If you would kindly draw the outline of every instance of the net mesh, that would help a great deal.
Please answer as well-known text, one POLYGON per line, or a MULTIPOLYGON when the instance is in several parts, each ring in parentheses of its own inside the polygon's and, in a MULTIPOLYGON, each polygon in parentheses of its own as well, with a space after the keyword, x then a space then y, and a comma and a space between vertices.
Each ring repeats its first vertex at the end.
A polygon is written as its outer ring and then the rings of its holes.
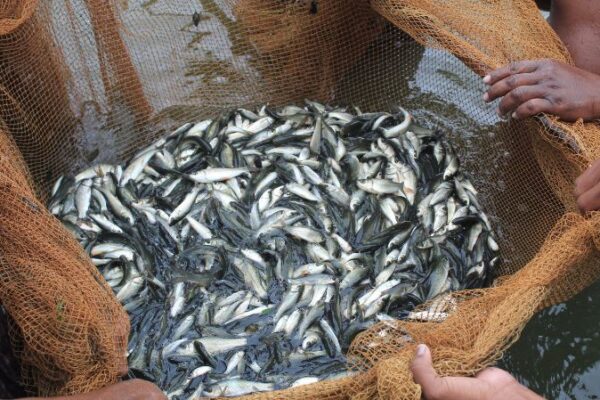
POLYGON ((153 0, 61 0, 57 1, 7 0, 0 3, 0 300, 13 320, 12 337, 28 391, 44 395, 86 392, 116 381, 121 371, 129 326, 127 316, 89 259, 71 236, 44 208, 52 184, 59 176, 98 162, 123 162, 137 149, 183 122, 208 117, 226 109, 244 105, 301 103, 306 97, 331 104, 353 104, 365 111, 383 110, 399 104, 413 111, 418 120, 451 134, 467 172, 480 178, 477 187, 499 230, 505 260, 501 276, 491 288, 453 294, 456 306, 444 322, 379 324, 356 338, 349 351, 350 367, 358 373, 356 377, 252 396, 256 398, 386 398, 419 399, 421 389, 412 382, 408 367, 417 343, 427 343, 432 349, 436 369, 443 375, 470 375, 498 359, 537 309, 573 296, 600 275, 597 251, 600 240, 600 215, 578 216, 572 193, 573 179, 593 160, 600 157, 600 133, 596 124, 563 123, 550 116, 522 122, 496 120, 491 109, 468 97, 480 97, 484 87, 478 75, 517 59, 551 58, 573 63, 563 45, 540 15, 533 0, 203 0, 184 2, 153 0), (415 94, 416 85, 431 89, 415 94), (488 127, 483 133, 474 126, 488 127))

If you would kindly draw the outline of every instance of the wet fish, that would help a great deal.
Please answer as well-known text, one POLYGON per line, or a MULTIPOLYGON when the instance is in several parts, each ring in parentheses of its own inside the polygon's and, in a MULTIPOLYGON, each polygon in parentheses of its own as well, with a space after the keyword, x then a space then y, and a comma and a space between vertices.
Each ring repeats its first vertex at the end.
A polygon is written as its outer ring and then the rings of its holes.
POLYGON ((237 177, 248 172, 246 168, 208 168, 186 176, 186 177, 191 180, 198 183, 208 183, 224 181, 237 177))

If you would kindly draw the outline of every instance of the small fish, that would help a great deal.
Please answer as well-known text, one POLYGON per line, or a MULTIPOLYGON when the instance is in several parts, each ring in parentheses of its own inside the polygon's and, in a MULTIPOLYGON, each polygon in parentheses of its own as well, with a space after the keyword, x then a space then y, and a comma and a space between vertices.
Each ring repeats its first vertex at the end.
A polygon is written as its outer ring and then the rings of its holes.
POLYGON ((186 334, 191 328, 193 326, 195 319, 195 317, 192 313, 184 318, 176 328, 171 338, 171 340, 175 340, 186 334))
POLYGON ((140 175, 151 159, 158 151, 155 149, 150 149, 137 156, 137 158, 130 162, 127 168, 123 171, 123 175, 119 183, 120 186, 124 186, 126 184, 131 180, 136 180, 140 175))
POLYGON ((201 189, 198 187, 194 187, 185 197, 183 201, 175 208, 169 217, 169 224, 173 224, 174 222, 178 221, 182 218, 189 212, 197 197, 201 189))
POLYGON ((247 131, 253 133, 257 133, 261 132, 270 127, 273 123, 274 122, 273 118, 269 117, 264 117, 252 123, 247 129, 247 131))
POLYGON ((408 320, 424 322, 442 322, 448 318, 449 314, 444 312, 438 312, 421 311, 417 312, 409 312, 406 318, 408 320))
POLYGON ((132 279, 124 285, 121 288, 116 294, 116 299, 123 303, 132 297, 136 295, 140 291, 144 284, 144 280, 141 276, 137 276, 132 279))
POLYGON ((176 282, 173 292, 170 302, 171 302, 170 316, 174 318, 182 311, 185 305, 185 296, 184 298, 185 283, 181 282, 177 283, 176 282))
POLYGON ((284 315, 279 318, 278 318, 276 323, 272 331, 274 333, 279 332, 283 332, 287 323, 287 321, 289 317, 288 315, 284 315))
POLYGON ((240 379, 232 379, 230 380, 226 380, 210 386, 207 390, 203 392, 203 395, 211 398, 218 397, 230 397, 239 396, 252 393, 270 391, 274 390, 275 386, 273 383, 265 383, 249 381, 245 381, 240 379))
POLYGON ((223 353, 243 347, 248 344, 248 338, 230 338, 208 337, 203 337, 189 341, 184 339, 183 343, 188 343, 182 348, 178 350, 179 354, 196 354, 196 348, 195 344, 201 344, 210 355, 214 355, 223 353))
POLYGON ((89 209, 92 193, 91 184, 92 186, 91 180, 87 179, 82 181, 77 190, 75 199, 76 201, 76 206, 78 214, 78 217, 82 219, 86 217, 89 209))
POLYGON ((314 131, 310 141, 309 147, 312 153, 317 154, 321 153, 320 152, 321 141, 322 135, 321 136, 322 127, 322 118, 319 116, 316 121, 314 131))
POLYGON ((299 184, 295 183, 291 183, 286 185, 286 190, 290 191, 289 192, 306 200, 314 202, 318 202, 319 198, 317 197, 311 192, 303 186, 299 184))
POLYGON ((284 229, 287 233, 296 238, 310 243, 320 243, 324 241, 323 235, 316 230, 308 227, 296 226, 289 227, 285 227, 284 229))
POLYGON ((402 185, 389 180, 381 179, 367 179, 369 180, 358 181, 357 185, 359 189, 365 192, 375 194, 396 194, 402 192, 402 185))
POLYGON ((274 307, 272 306, 261 306, 256 308, 237 315, 226 322, 225 324, 229 324, 237 321, 242 320, 250 316, 264 314, 269 311, 274 307))
POLYGON ((299 298, 300 294, 300 285, 292 285, 288 291, 284 296, 278 308, 274 317, 274 320, 277 321, 283 316, 283 314, 296 304, 299 298))
POLYGON ((345 289, 353 286, 357 283, 361 281, 370 271, 366 268, 356 268, 346 275, 340 283, 340 289, 345 289))
POLYGON ((244 351, 238 351, 233 354, 227 363, 226 369, 224 373, 225 375, 229 374, 235 370, 236 370, 238 365, 244 357, 245 353, 244 351))
POLYGON ((94 220, 97 224, 107 231, 110 232, 119 234, 123 234, 124 233, 122 229, 112 221, 107 218, 107 217, 101 214, 89 214, 90 218, 94 220))
POLYGON ((322 319, 318 322, 325 335, 334 346, 335 352, 335 354, 342 354, 342 350, 339 342, 337 336, 330 325, 329 324, 326 319, 322 319))
POLYGON ((186 178, 198 183, 208 183, 226 181, 248 173, 248 170, 245 168, 209 168, 202 170, 186 176, 186 178))
POLYGON ((189 224, 192 229, 204 240, 209 240, 213 238, 213 235, 210 229, 203 224, 193 218, 189 216, 186 216, 186 220, 189 224))
POLYGON ((325 265, 321 264, 311 263, 312 264, 307 264, 294 268, 292 274, 292 278, 297 278, 301 277, 315 274, 319 274, 325 271, 325 265))
POLYGON ((294 331, 298 325, 302 317, 302 313, 300 310, 296 309, 287 317, 286 324, 285 323, 284 331, 288 337, 291 336, 294 331))
POLYGON ((382 128, 383 134, 385 138, 397 137, 405 133, 409 128, 412 122, 412 118, 410 114, 405 110, 401 108, 401 112, 403 116, 403 123, 399 124, 392 128, 386 129, 382 128))
POLYGON ((430 206, 433 206, 441 202, 445 202, 448 198, 453 189, 453 185, 448 182, 444 182, 438 185, 429 202, 430 206))
POLYGON ((475 247, 477 241, 483 230, 483 226, 481 223, 477 223, 473 225, 469 231, 468 238, 468 243, 467 247, 468 251, 472 251, 475 247))
POLYGON ((126 221, 131 225, 135 222, 135 218, 129 209, 121 203, 121 201, 112 193, 106 190, 101 191, 107 199, 112 211, 120 218, 126 221))
POLYGON ((304 377, 293 382, 290 387, 295 387, 302 386, 319 382, 319 378, 315 377, 304 377))

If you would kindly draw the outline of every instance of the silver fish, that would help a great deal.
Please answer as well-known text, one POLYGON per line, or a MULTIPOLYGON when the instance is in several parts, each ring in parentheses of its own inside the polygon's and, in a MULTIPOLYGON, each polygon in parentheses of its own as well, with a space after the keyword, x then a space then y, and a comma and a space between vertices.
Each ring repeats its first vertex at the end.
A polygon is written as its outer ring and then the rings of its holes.
POLYGON ((120 187, 126 184, 131 180, 136 180, 140 175, 151 159, 158 151, 155 149, 150 149, 141 154, 135 159, 129 165, 123 172, 123 176, 119 182, 120 187))
POLYGON ((186 176, 187 178, 195 182, 200 183, 208 183, 224 181, 237 177, 244 174, 248 173, 248 170, 245 168, 208 168, 186 176))
POLYGON ((78 217, 82 219, 86 217, 90 204, 92 192, 91 185, 91 180, 87 179, 82 181, 77 190, 75 199, 76 201, 76 206, 78 214, 78 217))
POLYGON ((189 211, 194 203, 201 189, 200 187, 194 187, 185 197, 183 201, 175 208, 169 217, 169 224, 172 224, 177 221, 184 217, 189 211))

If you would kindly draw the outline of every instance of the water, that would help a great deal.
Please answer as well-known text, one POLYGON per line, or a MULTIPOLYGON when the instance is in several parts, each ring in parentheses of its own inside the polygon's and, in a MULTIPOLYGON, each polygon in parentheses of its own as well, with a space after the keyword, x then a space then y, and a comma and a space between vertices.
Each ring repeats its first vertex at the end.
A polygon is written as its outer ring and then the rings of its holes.
POLYGON ((600 314, 598 310, 600 303, 600 281, 593 285, 569 301, 549 308, 541 312, 530 321, 519 340, 505 355, 498 366, 509 371, 521 382, 548 399, 566 400, 600 399, 600 314))

